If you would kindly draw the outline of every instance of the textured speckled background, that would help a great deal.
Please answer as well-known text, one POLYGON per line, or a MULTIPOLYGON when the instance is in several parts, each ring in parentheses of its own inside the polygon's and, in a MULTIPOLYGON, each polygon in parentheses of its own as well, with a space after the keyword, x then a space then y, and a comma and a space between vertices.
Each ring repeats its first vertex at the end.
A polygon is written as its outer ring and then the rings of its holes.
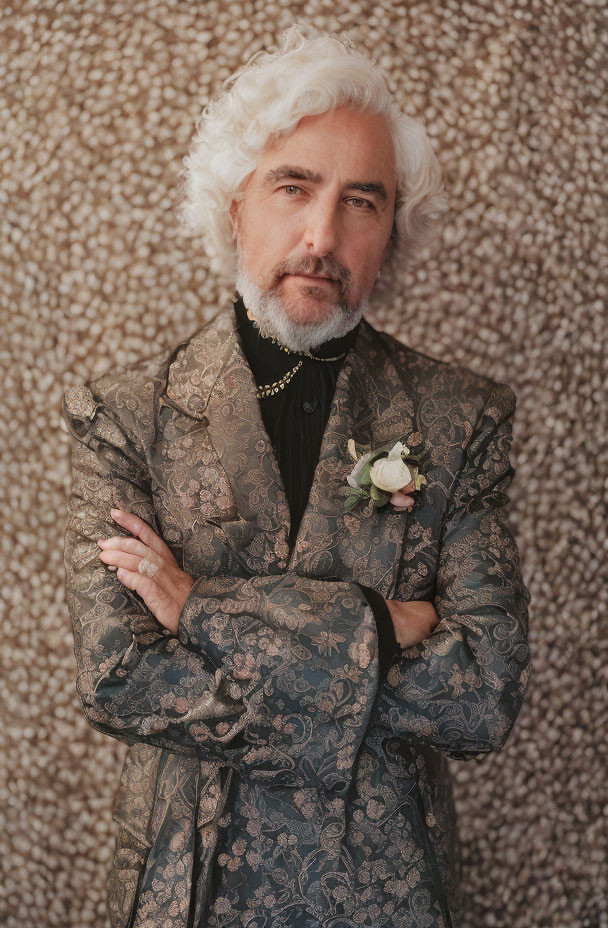
POLYGON ((0 302, 3 364, 1 421, 3 530, 0 775, 0 922, 8 928, 105 928, 104 884, 115 837, 110 811, 125 746, 90 729, 77 701, 71 631, 63 594, 62 544, 69 479, 68 439, 58 411, 65 387, 174 344, 230 300, 231 289, 213 279, 200 243, 180 234, 175 213, 179 171, 202 106, 236 67, 299 18, 331 30, 346 29, 392 76, 392 89, 408 113, 424 121, 445 171, 451 209, 442 246, 368 314, 371 321, 424 352, 458 362, 510 384, 518 396, 513 451, 512 519, 532 597, 531 622, 534 674, 527 702, 505 751, 481 762, 454 764, 465 857, 466 928, 607 928, 608 676, 605 479, 608 468, 606 382, 606 176, 606 39, 599 0, 493 0, 489 2, 266 0, 245 3, 75 0, 33 3, 25 0, 0 10, 0 302))

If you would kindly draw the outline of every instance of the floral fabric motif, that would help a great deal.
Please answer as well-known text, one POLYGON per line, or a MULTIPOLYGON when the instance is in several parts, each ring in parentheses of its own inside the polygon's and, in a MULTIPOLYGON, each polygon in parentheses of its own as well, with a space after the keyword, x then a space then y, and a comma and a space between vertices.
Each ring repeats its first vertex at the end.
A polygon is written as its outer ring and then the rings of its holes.
POLYGON ((235 334, 233 317, 225 311, 172 352, 66 391, 64 413, 73 442, 73 485, 66 532, 66 590, 73 623, 80 700, 92 726, 130 745, 113 814, 120 826, 107 894, 113 928, 176 928, 257 924, 281 928, 373 926, 446 926, 454 924, 455 831, 446 756, 465 758, 502 747, 519 711, 528 678, 527 604, 516 544, 504 518, 515 397, 508 386, 415 352, 364 322, 340 372, 309 500, 293 549, 288 546, 289 512, 276 461, 261 419, 254 381, 235 334), (160 533, 195 583, 183 609, 178 636, 171 636, 98 559, 97 538, 116 533, 112 505, 134 511, 160 533), (373 447, 405 434, 428 482, 409 514, 366 505, 344 514, 342 493, 351 464, 347 440, 373 447), (355 581, 371 586, 387 598, 434 600, 441 621, 429 639, 403 653, 380 685, 373 613, 355 581))

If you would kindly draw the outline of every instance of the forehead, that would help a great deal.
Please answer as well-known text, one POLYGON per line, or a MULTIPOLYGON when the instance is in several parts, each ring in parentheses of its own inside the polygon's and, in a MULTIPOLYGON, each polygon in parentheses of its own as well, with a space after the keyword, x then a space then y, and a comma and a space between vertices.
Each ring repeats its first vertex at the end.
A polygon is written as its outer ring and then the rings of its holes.
POLYGON ((317 171, 325 176, 337 171, 352 180, 382 181, 388 188, 396 183, 395 155, 391 134, 383 115, 359 111, 348 107, 340 107, 322 114, 303 117, 290 135, 270 140, 261 155, 256 170, 256 174, 286 161, 293 162, 317 171))

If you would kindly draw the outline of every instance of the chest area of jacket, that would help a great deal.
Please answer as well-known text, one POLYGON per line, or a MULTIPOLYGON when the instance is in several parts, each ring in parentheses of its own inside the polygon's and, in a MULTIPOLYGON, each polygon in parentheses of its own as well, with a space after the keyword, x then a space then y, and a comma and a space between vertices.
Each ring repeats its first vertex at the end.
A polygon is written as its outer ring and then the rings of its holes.
MULTIPOLYGON (((277 536, 285 527, 277 522, 279 486, 268 480, 268 469, 254 443, 236 451, 238 461, 231 461, 229 478, 204 422, 161 407, 155 439, 149 450, 150 483, 158 521, 164 539, 187 571, 193 575, 241 572, 232 555, 241 543, 253 551, 264 546, 264 536, 277 536), (239 511, 233 490, 234 474, 247 474, 251 509, 246 520, 239 511)), ((390 506, 379 509, 366 502, 349 513, 327 496, 326 487, 313 483, 310 499, 295 545, 297 571, 315 576, 331 576, 363 583, 381 591, 390 574, 407 558, 407 582, 413 597, 417 590, 425 590, 432 584, 450 473, 457 465, 457 456, 445 449, 438 462, 429 459, 424 471, 429 483, 418 492, 413 512, 395 514, 390 506)), ((257 573, 255 556, 249 562, 257 573)))

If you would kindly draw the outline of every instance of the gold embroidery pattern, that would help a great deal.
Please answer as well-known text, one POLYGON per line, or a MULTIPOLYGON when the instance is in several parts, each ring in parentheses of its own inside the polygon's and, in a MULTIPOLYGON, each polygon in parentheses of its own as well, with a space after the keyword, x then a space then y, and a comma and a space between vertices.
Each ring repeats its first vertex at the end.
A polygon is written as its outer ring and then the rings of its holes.
POLYGON ((112 928, 165 925, 186 928, 191 918, 212 928, 273 917, 273 928, 293 928, 311 923, 450 926, 454 886, 454 813, 445 757, 469 757, 502 747, 521 706, 529 672, 526 589, 521 578, 517 548, 505 521, 514 397, 510 388, 412 351, 363 322, 339 375, 309 502, 292 552, 288 549, 289 513, 276 461, 261 419, 254 379, 238 345, 231 316, 223 312, 168 359, 154 358, 126 371, 110 373, 65 398, 64 415, 73 436, 73 485, 66 534, 66 589, 73 625, 80 700, 92 726, 130 745, 116 805, 120 830, 109 888, 112 928), (175 637, 99 561, 96 539, 116 532, 108 510, 114 504, 135 512, 163 536, 182 565, 195 579, 175 637), (418 435, 428 484, 412 514, 372 510, 343 514, 340 489, 351 466, 347 439, 375 446, 397 434, 418 435), (355 581, 372 586, 386 597, 434 600, 441 620, 432 637, 402 655, 379 686, 376 630, 371 610, 355 581))

